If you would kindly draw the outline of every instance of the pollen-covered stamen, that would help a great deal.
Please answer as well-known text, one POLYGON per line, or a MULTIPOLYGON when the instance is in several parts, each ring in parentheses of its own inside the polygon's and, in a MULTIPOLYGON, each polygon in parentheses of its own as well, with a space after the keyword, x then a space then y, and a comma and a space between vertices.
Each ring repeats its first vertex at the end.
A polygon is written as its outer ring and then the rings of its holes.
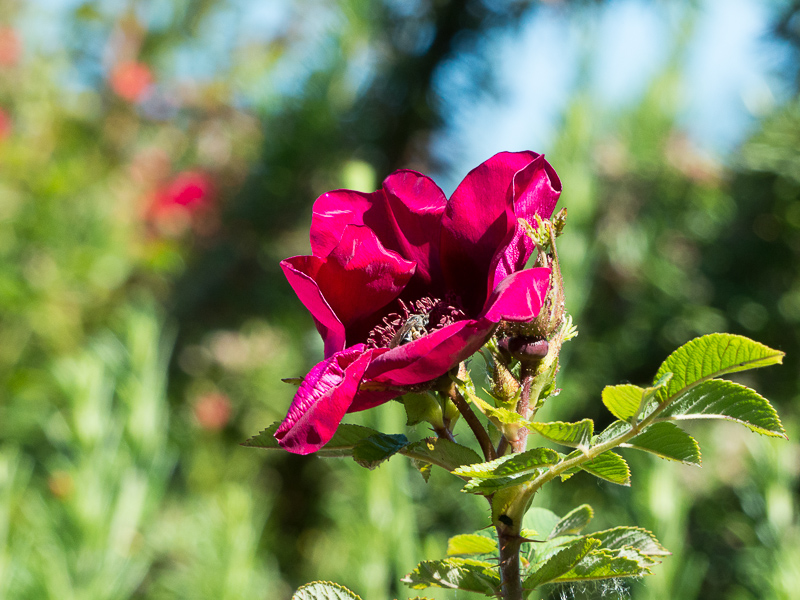
POLYGON ((427 297, 407 303, 402 300, 398 300, 399 307, 401 312, 393 312, 383 318, 382 324, 374 327, 368 336, 367 345, 376 348, 392 348, 408 343, 453 323, 466 318, 465 314, 457 305, 457 301, 449 296, 445 300, 427 297))

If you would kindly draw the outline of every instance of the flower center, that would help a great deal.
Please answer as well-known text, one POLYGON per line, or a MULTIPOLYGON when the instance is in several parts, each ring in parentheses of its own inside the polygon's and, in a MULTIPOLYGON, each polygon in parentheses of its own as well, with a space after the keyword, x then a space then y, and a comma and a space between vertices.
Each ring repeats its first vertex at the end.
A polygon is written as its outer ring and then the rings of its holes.
POLYGON ((444 300, 435 298, 426 297, 419 300, 408 303, 398 299, 401 312, 393 312, 384 317, 381 324, 373 328, 368 335, 367 345, 376 348, 393 348, 416 340, 427 334, 467 317, 457 305, 457 301, 448 297, 444 300))

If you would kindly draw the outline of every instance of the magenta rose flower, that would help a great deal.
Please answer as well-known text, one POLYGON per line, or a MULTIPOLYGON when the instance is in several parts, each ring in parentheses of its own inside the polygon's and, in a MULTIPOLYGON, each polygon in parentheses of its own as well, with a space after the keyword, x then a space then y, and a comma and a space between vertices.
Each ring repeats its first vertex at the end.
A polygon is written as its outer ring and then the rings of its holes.
POLYGON ((311 313, 324 343, 324 358, 302 381, 287 416, 274 435, 284 449, 301 455, 316 451, 331 439, 345 413, 371 408, 433 381, 476 352, 487 341, 500 321, 529 321, 539 314, 550 285, 549 268, 523 268, 536 248, 517 219, 534 223, 534 215, 550 218, 562 189, 554 169, 536 152, 499 153, 470 172, 448 200, 432 179, 411 170, 400 170, 387 177, 380 189, 370 194, 341 189, 324 194, 314 204, 310 235, 312 255, 292 257, 280 263, 292 287, 311 313))

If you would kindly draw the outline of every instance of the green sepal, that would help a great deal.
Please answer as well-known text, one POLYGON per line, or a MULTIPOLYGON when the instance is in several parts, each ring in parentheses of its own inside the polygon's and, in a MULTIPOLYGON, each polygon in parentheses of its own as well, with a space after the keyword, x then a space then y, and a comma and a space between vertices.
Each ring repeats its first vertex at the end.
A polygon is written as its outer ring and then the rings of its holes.
POLYGON ((658 416, 657 420, 707 419, 712 418, 732 420, 742 424, 754 431, 768 436, 788 438, 777 413, 768 400, 753 390, 742 385, 726 380, 709 380, 695 386, 683 393, 658 416))
POLYGON ((400 449, 400 453, 413 459, 439 466, 449 471, 453 471, 461 466, 474 464, 482 459, 475 451, 470 448, 443 438, 429 437, 409 444, 400 449))
POLYGON ((587 448, 592 438, 594 424, 592 420, 588 418, 574 423, 564 422, 558 421, 545 423, 525 421, 524 424, 529 430, 537 432, 545 438, 549 440, 565 446, 574 447, 587 448))
POLYGON ((770 348, 743 336, 721 333, 714 333, 694 339, 675 350, 662 364, 656 375, 656 382, 667 372, 673 373, 671 380, 657 392, 657 399, 662 403, 701 382, 730 373, 782 363, 784 353, 770 348))
POLYGON ((537 473, 539 469, 545 468, 556 464, 560 459, 560 455, 554 450, 547 448, 534 448, 521 453, 507 455, 489 462, 467 465, 454 469, 453 473, 460 476, 489 479, 513 477, 537 473))
POLYGON ((413 426, 423 422, 428 422, 436 428, 444 428, 442 408, 438 400, 428 393, 407 393, 400 399, 405 409, 407 417, 406 426, 413 426))
POLYGON ((578 535, 587 526, 594 516, 594 511, 588 504, 584 504, 571 511, 566 515, 556 524, 548 535, 547 539, 552 539, 559 536, 570 535, 578 535))
POLYGON ((647 428, 640 434, 630 439, 627 443, 621 444, 621 447, 630 447, 646 451, 655 454, 659 457, 692 465, 700 466, 701 462, 700 447, 695 439, 675 424, 668 422, 657 422, 647 428))
POLYGON ((500 576, 496 566, 491 563, 472 559, 458 558, 449 558, 436 561, 423 561, 410 573, 404 577, 401 581, 413 589, 423 589, 429 587, 436 587, 448 589, 456 589, 481 593, 490 596, 500 596, 500 576))
POLYGON ((398 452, 410 443, 403 434, 386 434, 378 433, 360 441, 353 449, 353 458, 360 465, 371 470, 398 452))
POLYGON ((498 544, 496 540, 479 534, 462 534, 449 538, 447 548, 447 556, 482 554, 489 554, 496 553, 498 548, 498 544))
POLYGON ((359 596, 343 586, 330 582, 319 581, 306 584, 300 587, 292 597, 292 600, 362 600, 359 596))

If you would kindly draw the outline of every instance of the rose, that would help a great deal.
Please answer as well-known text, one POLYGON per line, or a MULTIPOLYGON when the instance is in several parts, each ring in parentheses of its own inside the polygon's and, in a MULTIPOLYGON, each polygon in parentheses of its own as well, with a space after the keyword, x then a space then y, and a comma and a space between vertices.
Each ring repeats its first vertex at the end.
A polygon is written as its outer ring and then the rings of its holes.
POLYGON ((314 205, 310 236, 313 255, 292 257, 280 263, 292 287, 312 315, 324 342, 325 357, 302 381, 285 420, 274 434, 280 445, 291 452, 306 454, 318 450, 332 437, 344 414, 377 406, 412 389, 422 389, 478 350, 502 321, 527 322, 538 315, 550 286, 549 268, 523 268, 536 247, 517 219, 534 223, 534 215, 549 219, 560 194, 561 184, 555 172, 543 156, 532 152, 502 153, 496 155, 469 173, 448 201, 439 187, 428 177, 406 169, 390 174, 379 190, 371 194, 341 189, 322 195, 314 205))

